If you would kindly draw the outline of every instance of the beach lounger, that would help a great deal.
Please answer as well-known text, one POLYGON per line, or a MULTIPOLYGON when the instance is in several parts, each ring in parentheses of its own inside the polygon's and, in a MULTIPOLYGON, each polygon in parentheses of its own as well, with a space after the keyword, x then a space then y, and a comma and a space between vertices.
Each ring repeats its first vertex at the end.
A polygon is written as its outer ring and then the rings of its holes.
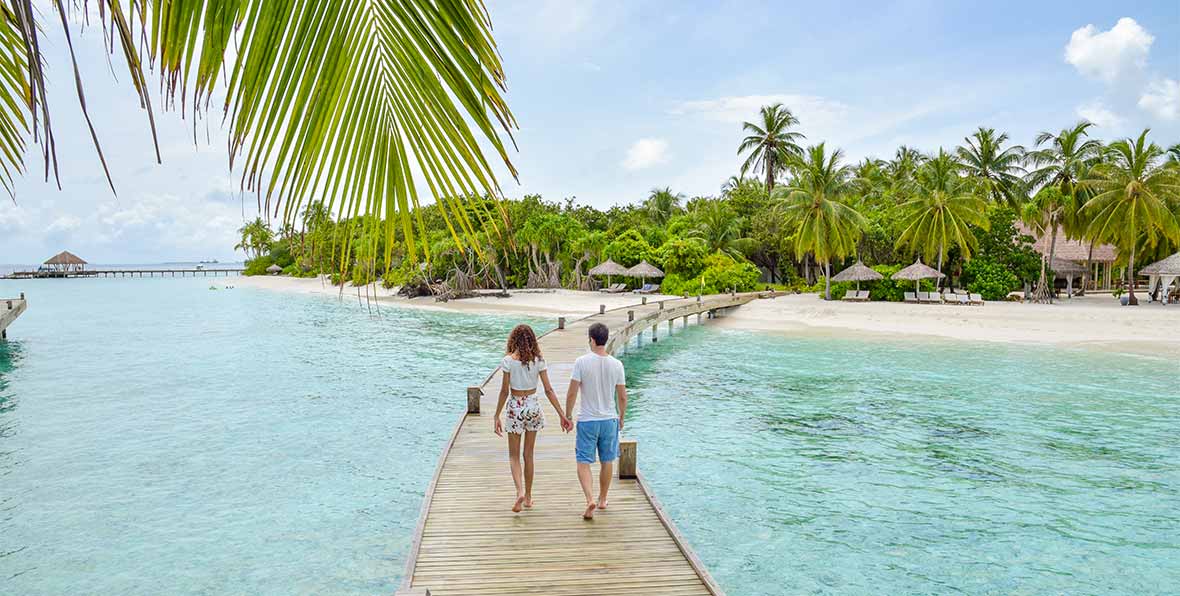
POLYGON ((985 304, 985 302, 981 295, 982 294, 969 294, 969 303, 975 305, 979 305, 981 306, 985 304))
POLYGON ((845 295, 841 300, 850 301, 863 301, 867 300, 867 291, 855 291, 847 291, 845 295))
POLYGON ((956 295, 960 304, 965 305, 970 305, 971 301, 969 295, 965 293, 961 293, 956 295))
POLYGON ((634 290, 633 293, 640 294, 653 294, 659 291, 660 285, 658 284, 643 284, 645 285, 641 288, 634 290))
POLYGON ((860 300, 863 301, 870 301, 870 291, 866 290, 861 292, 860 293, 860 300))
POLYGON ((940 294, 936 292, 919 292, 919 301, 923 303, 940 303, 942 299, 940 294))
POLYGON ((918 303, 919 299, 916 293, 912 292, 904 292, 904 302, 909 303, 918 303))
POLYGON ((625 283, 617 283, 609 286, 605 288, 601 288, 599 291, 605 293, 619 293, 625 291, 626 288, 625 283))

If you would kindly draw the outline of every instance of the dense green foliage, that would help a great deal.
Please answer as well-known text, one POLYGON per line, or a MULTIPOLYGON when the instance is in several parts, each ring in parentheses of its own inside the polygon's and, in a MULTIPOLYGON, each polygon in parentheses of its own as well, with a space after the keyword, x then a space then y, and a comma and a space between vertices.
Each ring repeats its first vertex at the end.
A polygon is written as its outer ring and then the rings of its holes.
MULTIPOLYGON (((1046 253, 1062 239, 1115 243, 1122 258, 1160 258, 1180 248, 1178 163, 1145 137, 1105 145, 1087 137, 1088 124, 1040 135, 1031 151, 1009 143, 1006 134, 980 127, 959 147, 926 154, 910 147, 899 147, 892 159, 843 163, 842 152, 818 143, 802 151, 796 146, 795 119, 784 107, 763 109, 763 123, 747 125, 747 167, 764 179, 730 177, 715 196, 685 197, 669 188, 656 188, 639 201, 602 210, 568 200, 556 204, 534 195, 498 202, 478 195, 456 202, 475 222, 481 212, 500 212, 498 228, 475 231, 476 243, 456 243, 455 219, 434 204, 412 211, 427 236, 408 238, 398 229, 388 243, 383 232, 387 222, 368 217, 335 218, 318 202, 307 207, 299 231, 287 226, 273 236, 260 220, 243 227, 240 248, 252 257, 250 272, 259 272, 273 261, 293 275, 331 274, 335 282, 402 284, 443 279, 469 287, 563 287, 592 290, 606 283, 605 276, 589 276, 589 269, 609 258, 627 268, 644 261, 663 270, 662 291, 672 294, 743 291, 768 286, 819 293, 838 300, 852 285, 826 280, 859 258, 887 278, 860 284, 875 300, 900 301, 915 285, 888 277, 918 257, 947 274, 942 280, 920 282, 926 292, 937 286, 965 288, 994 300, 1042 280, 1037 291, 1051 292, 1054 280, 1046 258, 1032 249, 1032 238, 1019 233, 1018 224, 1054 239, 1046 253), (420 263, 407 254, 408 245, 417 245, 425 257, 420 263)), ((642 280, 617 276, 610 280, 636 287, 642 280)))

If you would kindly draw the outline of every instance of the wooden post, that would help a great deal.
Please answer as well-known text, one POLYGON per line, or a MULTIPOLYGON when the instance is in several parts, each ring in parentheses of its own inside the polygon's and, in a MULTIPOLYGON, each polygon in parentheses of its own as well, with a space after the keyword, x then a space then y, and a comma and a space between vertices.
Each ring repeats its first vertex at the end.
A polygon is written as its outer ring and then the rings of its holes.
POLYGON ((599 307, 599 313, 600 315, 605 313, 605 306, 604 304, 600 304, 599 307))
POLYGON ((634 439, 625 439, 621 438, 619 442, 619 460, 618 471, 620 479, 632 479, 637 477, 637 441, 634 439))
POLYGON ((647 301, 647 296, 642 296, 641 299, 641 303, 642 305, 646 305, 647 301))
POLYGON ((658 304, 659 311, 660 310, 664 310, 664 301, 660 301, 658 304))
POLYGON ((23 292, 20 293, 20 298, 22 301, 25 300, 25 293, 23 292))
POLYGON ((557 327, 560 331, 565 329, 566 318, 564 317, 559 317, 558 319, 558 323, 557 327))
POLYGON ((698 294, 696 298, 696 302, 699 303, 701 302, 701 295, 698 294))
POLYGON ((467 412, 470 414, 480 414, 480 399, 483 393, 481 388, 476 386, 467 387, 467 412))
POLYGON ((652 326, 652 341, 653 343, 658 341, 657 333, 658 329, 658 324, 652 326))
POLYGON ((635 320, 635 311, 631 310, 630 310, 628 311, 627 312, 627 321, 628 323, 635 320))

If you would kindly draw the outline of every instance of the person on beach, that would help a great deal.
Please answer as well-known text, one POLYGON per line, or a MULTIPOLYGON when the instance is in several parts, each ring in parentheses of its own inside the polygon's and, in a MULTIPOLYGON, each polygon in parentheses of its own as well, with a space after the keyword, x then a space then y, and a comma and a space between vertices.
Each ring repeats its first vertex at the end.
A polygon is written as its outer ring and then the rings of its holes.
POLYGON ((537 434, 544 426, 544 414, 536 394, 539 380, 543 387, 547 398, 561 417, 561 426, 564 431, 572 426, 563 414, 555 392, 550 383, 546 366, 534 330, 529 326, 521 323, 512 330, 507 341, 506 354, 500 365, 503 374, 494 421, 494 432, 501 437, 507 429, 509 462, 517 497, 511 511, 519 513, 522 509, 533 507, 532 490, 534 475, 534 451, 537 434), (523 474, 521 463, 523 441, 523 474))
POLYGON ((586 507, 582 518, 589 520, 593 519, 595 510, 608 508, 608 494, 613 476, 613 464, 618 457, 619 433, 623 428, 627 400, 624 365, 605 350, 610 331, 602 323, 595 323, 588 329, 590 352, 577 358, 574 364, 567 393, 565 415, 566 420, 573 420, 573 409, 580 391, 582 402, 576 424, 576 456, 578 477, 586 500, 586 507), (593 481, 591 466, 597 459, 601 462, 599 477, 599 494, 596 502, 591 492, 593 481))

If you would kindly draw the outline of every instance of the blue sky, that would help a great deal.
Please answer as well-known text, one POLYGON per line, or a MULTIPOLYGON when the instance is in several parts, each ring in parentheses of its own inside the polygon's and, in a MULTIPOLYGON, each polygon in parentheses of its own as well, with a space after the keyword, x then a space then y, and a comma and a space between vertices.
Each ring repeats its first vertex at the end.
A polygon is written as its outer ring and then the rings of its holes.
MULTIPOLYGON (((850 160, 891 154, 900 143, 929 150, 956 145, 980 124, 1008 132, 1015 142, 1029 145, 1037 131, 1059 129, 1084 117, 1099 124, 1094 133, 1104 138, 1132 135, 1148 125, 1159 144, 1180 142, 1180 2, 933 2, 788 4, 779 2, 491 0, 489 6, 508 75, 508 101, 520 123, 514 160, 521 181, 501 180, 508 196, 539 193, 552 200, 570 197, 601 207, 641 200, 650 188, 668 186, 689 196, 715 193, 741 163, 735 152, 743 119, 753 119, 760 105, 780 100, 796 113, 809 143, 823 141, 843 149, 850 160)), ((88 98, 120 195, 111 197, 78 114, 62 38, 48 26, 51 81, 64 190, 45 184, 33 149, 29 172, 18 185, 18 203, 0 203, 0 262, 36 262, 65 247, 95 262, 144 262, 233 257, 234 229, 256 213, 252 199, 241 200, 236 177, 228 172, 219 120, 199 126, 199 140, 194 147, 192 123, 174 113, 157 116, 165 163, 155 165, 146 123, 123 79, 112 79, 97 29, 86 30, 78 43, 88 98)))

